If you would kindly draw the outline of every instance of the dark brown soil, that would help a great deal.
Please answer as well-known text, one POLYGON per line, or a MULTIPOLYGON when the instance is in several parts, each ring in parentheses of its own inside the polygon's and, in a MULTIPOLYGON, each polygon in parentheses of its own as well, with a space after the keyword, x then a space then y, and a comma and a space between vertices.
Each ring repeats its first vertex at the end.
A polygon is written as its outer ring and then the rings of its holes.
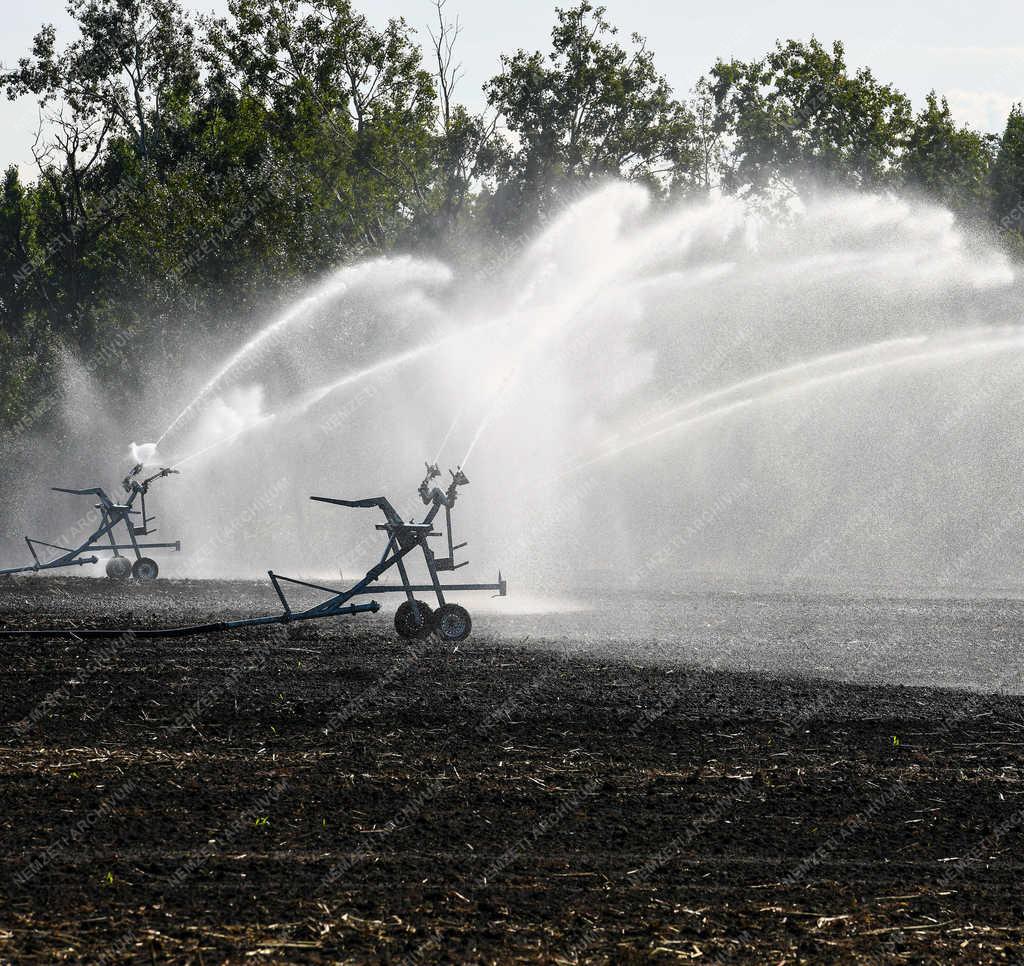
MULTIPOLYGON (((479 635, 459 647, 399 642, 384 611, 376 616, 193 639, 77 643, 3 641, 0 744, 0 960, 12 962, 551 962, 1019 962, 1024 960, 1024 699, 954 691, 874 686, 589 659, 479 635)), ((167 582, 136 588, 74 577, 0 583, 0 625, 176 624, 274 608, 268 590, 241 583, 167 582)))

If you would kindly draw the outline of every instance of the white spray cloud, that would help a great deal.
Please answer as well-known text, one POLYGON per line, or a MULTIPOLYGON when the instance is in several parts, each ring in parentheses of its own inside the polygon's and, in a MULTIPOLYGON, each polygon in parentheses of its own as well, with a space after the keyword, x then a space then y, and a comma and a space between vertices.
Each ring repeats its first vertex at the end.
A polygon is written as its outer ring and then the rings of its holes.
MULTIPOLYGON (((795 207, 781 223, 725 197, 661 207, 636 185, 611 185, 579 200, 483 285, 429 259, 383 260, 332 274, 221 362, 182 360, 200 392, 173 402, 182 413, 158 454, 183 470, 162 492, 164 528, 179 531, 186 544, 209 545, 210 533, 251 505, 261 509, 202 560, 203 574, 256 574, 270 565, 334 573, 380 556, 369 515, 311 504, 308 495, 389 496, 410 517, 422 462, 439 453, 452 464, 471 452, 470 486, 459 499, 457 538, 471 540, 472 561, 484 571, 513 567, 519 583, 587 580, 597 572, 637 572, 648 582, 702 569, 787 571, 809 545, 827 547, 812 559, 824 571, 872 565, 884 534, 884 565, 916 572, 953 535, 968 532, 968 513, 1005 517, 1006 458, 995 455, 1015 385, 1016 341, 1000 340, 1000 352, 950 352, 899 365, 893 348, 1017 321, 1020 290, 1005 256, 969 235, 941 208, 899 198, 867 195, 820 197, 795 207), (709 513, 720 493, 736 491, 726 511, 709 513), (587 467, 567 483, 558 474, 573 464, 587 467), (886 480, 885 500, 871 496, 877 479, 886 480), (954 452, 960 477, 944 475, 954 452), (658 546, 658 567, 649 564, 650 546, 658 546), (839 375, 852 358, 857 376, 839 375)), ((985 564, 1011 571, 1012 553, 1002 551, 985 564)))

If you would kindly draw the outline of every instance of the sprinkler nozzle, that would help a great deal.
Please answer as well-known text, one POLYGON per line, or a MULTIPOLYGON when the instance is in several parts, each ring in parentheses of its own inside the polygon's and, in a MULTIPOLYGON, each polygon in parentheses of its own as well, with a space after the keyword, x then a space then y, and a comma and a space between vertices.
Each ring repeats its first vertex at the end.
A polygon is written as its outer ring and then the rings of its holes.
POLYGON ((134 478, 141 472, 144 464, 140 463, 135 465, 133 469, 126 475, 122 482, 122 487, 126 493, 131 493, 133 489, 137 485, 134 478))
POLYGON ((466 485, 470 482, 460 467, 457 467, 455 471, 448 469, 452 477, 452 486, 466 485))
POLYGON ((433 479, 439 477, 441 473, 438 467, 437 463, 429 463, 425 462, 425 466, 427 473, 427 480, 433 479))

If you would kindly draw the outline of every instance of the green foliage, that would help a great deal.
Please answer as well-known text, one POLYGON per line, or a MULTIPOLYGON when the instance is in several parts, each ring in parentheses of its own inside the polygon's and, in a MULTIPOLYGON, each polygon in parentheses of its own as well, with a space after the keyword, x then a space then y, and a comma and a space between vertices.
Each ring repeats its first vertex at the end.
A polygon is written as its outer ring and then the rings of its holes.
POLYGON ((81 37, 59 53, 56 49, 54 27, 46 26, 34 38, 32 56, 20 59, 18 68, 2 76, 10 96, 35 95, 43 107, 55 102, 68 110, 62 122, 64 138, 73 138, 80 152, 101 151, 108 137, 130 138, 142 159, 158 152, 168 132, 187 123, 188 111, 198 91, 199 76, 192 29, 176 0, 71 0, 68 10, 80 25, 81 37))
POLYGON ((642 181, 658 189, 691 180, 696 154, 694 117, 687 107, 673 98, 667 80, 656 71, 653 55, 640 37, 634 34, 632 52, 613 41, 616 31, 605 18, 605 10, 585 0, 574 7, 558 10, 550 54, 520 52, 502 58, 503 72, 485 85, 489 103, 499 113, 516 144, 507 143, 497 166, 502 189, 497 200, 500 220, 516 220, 516 213, 545 213, 577 185, 610 176, 642 181))
POLYGON ((53 361, 43 295, 46 291, 40 287, 40 261, 44 256, 32 242, 32 198, 22 184, 16 167, 6 169, 0 203, 0 431, 19 432, 33 420, 33 408, 46 393, 48 370, 53 361))
POLYGON ((26 193, 16 167, 10 165, 5 172, 2 193, 0 197, 0 300, 0 316, 5 334, 14 336, 24 324, 29 255, 26 193))
POLYGON ((875 190, 892 184, 899 152, 911 128, 911 107, 908 99, 890 85, 881 84, 867 68, 849 74, 842 44, 837 42, 829 53, 814 37, 807 44, 791 40, 780 44, 765 59, 748 63, 719 61, 711 71, 712 87, 719 111, 717 126, 733 143, 733 154, 723 181, 730 190, 777 191, 780 187, 810 191, 819 186, 875 190))
POLYGON ((991 148, 986 138, 964 126, 957 126, 951 115, 946 98, 940 100, 933 91, 928 95, 925 108, 916 118, 908 136, 905 150, 899 163, 904 185, 928 196, 958 213, 971 216, 981 213, 985 206, 988 193, 987 176, 991 160, 991 148))
POLYGON ((345 0, 283 0, 231 0, 231 17, 212 24, 208 54, 218 82, 240 91, 243 103, 262 112, 261 125, 265 130, 264 156, 284 159, 296 189, 290 201, 308 221, 301 233, 320 246, 332 239, 332 247, 312 253, 316 262, 323 263, 360 249, 378 249, 396 241, 427 202, 436 102, 432 76, 422 67, 422 53, 403 20, 392 20, 379 32, 345 0))
POLYGON ((1010 246, 1020 255, 1024 256, 1024 109, 1018 103, 1012 109, 991 170, 990 184, 992 193, 991 210, 993 219, 998 227, 1005 235, 1010 246))

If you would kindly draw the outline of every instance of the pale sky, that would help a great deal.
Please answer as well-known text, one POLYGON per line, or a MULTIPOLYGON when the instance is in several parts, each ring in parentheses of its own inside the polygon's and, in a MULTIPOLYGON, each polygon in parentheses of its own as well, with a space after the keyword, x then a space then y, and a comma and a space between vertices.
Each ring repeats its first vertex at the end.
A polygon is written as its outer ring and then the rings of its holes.
MULTIPOLYGON (((1019 0, 864 0, 839 4, 812 0, 735 0, 730 4, 686 3, 679 0, 604 0, 610 19, 625 37, 635 31, 646 37, 659 67, 681 96, 719 58, 753 59, 766 53, 777 39, 818 37, 822 42, 844 41, 850 67, 870 66, 878 78, 895 84, 920 106, 930 88, 946 95, 957 117, 986 132, 1000 132, 1012 103, 1024 99, 1024 4, 1019 0)), ((462 20, 459 54, 466 72, 459 91, 462 101, 479 108, 482 82, 497 72, 499 54, 522 48, 546 50, 558 0, 516 0, 499 4, 449 0, 448 13, 462 20)), ((4 27, 0 47, 0 61, 9 66, 30 50, 32 36, 45 21, 57 25, 59 42, 73 36, 63 0, 0 0, 4 27)), ((15 104, 0 100, 1 163, 18 162, 28 175, 33 169, 30 148, 36 128, 37 110, 29 98, 15 104)), ((356 0, 356 6, 380 25, 390 16, 403 16, 427 40, 425 29, 433 12, 430 0, 356 0)), ((185 0, 192 10, 224 12, 228 0, 185 0)))

